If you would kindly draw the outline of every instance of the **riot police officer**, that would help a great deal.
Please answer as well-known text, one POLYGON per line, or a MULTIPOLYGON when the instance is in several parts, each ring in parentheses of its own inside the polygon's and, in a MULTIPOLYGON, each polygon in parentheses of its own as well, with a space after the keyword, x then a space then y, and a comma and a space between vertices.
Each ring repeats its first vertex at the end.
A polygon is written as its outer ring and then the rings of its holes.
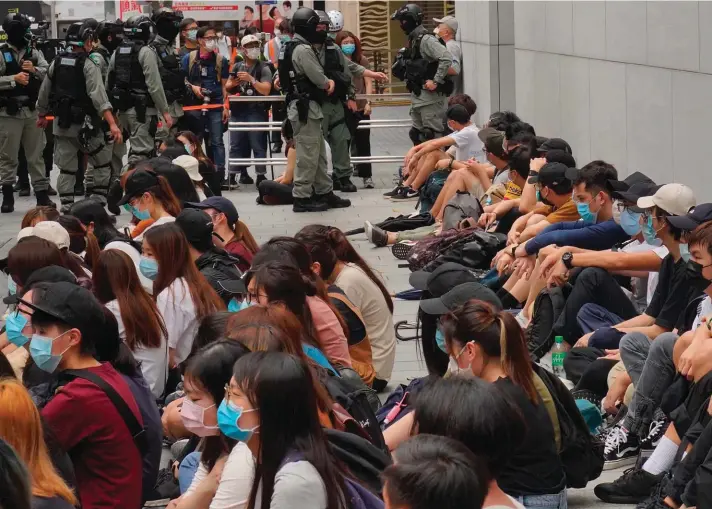
MULTIPOLYGON (((294 171, 293 208, 294 212, 323 211, 329 208, 340 208, 350 206, 351 202, 334 195, 332 182, 327 173, 326 151, 322 129, 324 118, 322 106, 330 96, 336 92, 336 82, 325 75, 326 55, 324 48, 328 33, 328 22, 324 23, 316 11, 306 7, 301 7, 293 14, 292 21, 295 37, 281 48, 278 66, 280 85, 286 94, 287 116, 293 128, 297 153, 297 163, 294 171)), ((343 65, 343 54, 337 61, 343 65)))
POLYGON ((423 24, 423 12, 417 4, 406 4, 395 12, 390 19, 399 21, 401 28, 408 36, 408 45, 404 52, 400 54, 393 68, 394 75, 405 81, 408 89, 411 93, 411 113, 412 125, 409 136, 415 145, 443 135, 443 120, 447 107, 447 98, 453 89, 453 84, 447 73, 452 63, 452 58, 443 41, 427 31, 423 24))
POLYGON ((41 85, 47 71, 48 65, 42 53, 31 47, 30 19, 25 14, 11 13, 3 20, 2 27, 8 38, 8 42, 1 45, 0 72, 0 135, 4 138, 0 155, 0 182, 2 186, 3 200, 0 209, 3 213, 13 212, 14 208, 13 186, 16 178, 20 145, 24 146, 28 168, 38 205, 55 205, 48 197, 49 180, 46 175, 42 155, 45 144, 44 132, 35 126, 36 120, 35 106, 41 85))
POLYGON ((164 6, 157 11, 152 18, 156 28, 156 35, 149 45, 156 51, 160 61, 159 70, 169 108, 169 112, 173 119, 173 126, 169 129, 164 122, 156 135, 157 140, 166 139, 170 133, 176 134, 181 120, 184 114, 182 107, 184 98, 186 93, 185 76, 180 67, 180 58, 175 46, 175 39, 180 32, 180 26, 183 20, 183 13, 164 6))
POLYGON ((147 15, 141 14, 131 17, 126 21, 124 29, 125 37, 110 60, 107 81, 107 88, 112 105, 119 115, 119 124, 129 135, 129 162, 133 163, 153 157, 155 153, 155 139, 158 121, 157 114, 161 115, 170 129, 173 121, 168 109, 168 105, 162 83, 159 69, 160 65, 158 55, 148 44, 154 32, 154 24, 147 15))
POLYGON ((78 160, 77 151, 81 150, 89 156, 89 164, 93 167, 94 183, 93 196, 105 204, 111 172, 110 167, 112 147, 100 126, 100 119, 106 120, 110 133, 110 137, 116 143, 122 143, 122 134, 114 119, 111 106, 101 76, 100 68, 89 57, 94 34, 91 21, 74 22, 67 30, 66 39, 68 51, 58 54, 51 64, 40 89, 37 105, 38 113, 37 127, 45 128, 48 122, 46 116, 51 113, 55 116, 53 128, 55 139, 54 161, 60 170, 57 185, 63 212, 68 211, 74 200, 74 190, 78 160))

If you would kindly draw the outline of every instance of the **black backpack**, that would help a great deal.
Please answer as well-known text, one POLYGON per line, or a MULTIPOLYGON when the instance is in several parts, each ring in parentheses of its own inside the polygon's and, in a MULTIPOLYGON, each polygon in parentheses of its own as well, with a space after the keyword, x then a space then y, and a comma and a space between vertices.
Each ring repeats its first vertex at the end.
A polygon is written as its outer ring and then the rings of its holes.
POLYGON ((528 347, 532 360, 536 362, 549 352, 553 345, 555 340, 555 335, 553 329, 554 325, 563 311, 567 297, 571 290, 571 285, 568 284, 563 287, 555 287, 542 290, 536 298, 531 322, 525 332, 528 347))
POLYGON ((391 464, 391 459, 388 453, 381 450, 368 441, 356 435, 332 429, 324 429, 335 457, 347 467, 348 471, 366 487, 375 494, 381 494, 381 474, 386 467, 391 464))
POLYGON ((559 378, 540 366, 533 364, 532 366, 535 372, 543 381, 552 397, 555 406, 560 428, 561 448, 559 453, 566 476, 567 488, 583 488, 591 481, 599 477, 603 469, 604 463, 604 444, 601 440, 590 433, 588 426, 580 412, 572 395, 559 378))

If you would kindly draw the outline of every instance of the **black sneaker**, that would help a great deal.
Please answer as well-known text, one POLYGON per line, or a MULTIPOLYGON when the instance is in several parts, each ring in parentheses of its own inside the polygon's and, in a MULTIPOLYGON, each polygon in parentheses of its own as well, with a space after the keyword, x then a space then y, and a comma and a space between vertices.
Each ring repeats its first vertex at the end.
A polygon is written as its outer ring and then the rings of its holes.
POLYGON ((389 198, 393 201, 409 201, 416 200, 420 197, 420 192, 413 189, 409 187, 404 187, 399 194, 396 195, 389 198))
POLYGON ((610 430, 605 439, 604 456, 605 461, 604 470, 606 470, 634 464, 638 455, 640 448, 640 442, 638 436, 628 431, 621 426, 616 426, 610 430))
POLYGON ((312 197, 308 198, 294 198, 293 208, 293 212, 297 213, 306 212, 322 212, 328 210, 328 205, 324 202, 316 199, 312 197))
POLYGON ((333 191, 323 195, 316 195, 316 199, 321 202, 326 204, 328 208, 345 208, 351 206, 351 201, 347 199, 342 198, 333 193, 333 191))
POLYGON ((658 444, 660 440, 664 435, 667 429, 670 420, 664 416, 660 418, 653 420, 650 425, 648 435, 640 441, 640 448, 644 450, 653 450, 658 444))
POLYGON ((650 495, 652 490, 659 482, 664 475, 653 475, 641 469, 630 468, 621 477, 610 483, 601 483, 594 488, 595 495, 601 500, 608 503, 625 504, 636 504, 644 501, 650 495))
POLYGON ((344 177, 339 179, 341 191, 344 192, 350 193, 357 192, 357 188, 352 182, 349 177, 344 177))
POLYGON ((251 178, 247 172, 245 172, 240 174, 239 180, 239 184, 249 185, 254 184, 254 180, 251 178))
POLYGON ((403 188, 404 187, 400 185, 396 185, 391 191, 384 193, 383 194, 384 197, 390 198, 399 194, 403 188))
POLYGON ((255 181, 255 185, 258 186, 259 186, 261 182, 266 181, 267 179, 266 175, 262 174, 258 174, 256 177, 255 181))
POLYGON ((663 482, 659 482, 651 491, 650 496, 645 500, 637 505, 636 504, 636 509, 670 509, 670 506, 665 503, 666 493, 663 487, 666 484, 663 482))
POLYGON ((365 233, 369 241, 373 243, 377 247, 383 247, 387 245, 388 241, 388 236, 387 232, 376 226, 374 226, 371 222, 367 221, 364 224, 365 233))

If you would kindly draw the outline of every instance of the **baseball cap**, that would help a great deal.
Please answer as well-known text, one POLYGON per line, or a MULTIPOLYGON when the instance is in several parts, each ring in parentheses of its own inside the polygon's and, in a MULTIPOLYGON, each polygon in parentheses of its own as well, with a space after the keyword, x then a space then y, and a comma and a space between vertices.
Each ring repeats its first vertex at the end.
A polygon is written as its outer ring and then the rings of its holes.
POLYGON ((254 43, 259 43, 259 39, 253 34, 248 34, 243 37, 241 41, 241 46, 246 46, 247 44, 254 43))
POLYGON ((238 221, 239 217, 238 213, 233 203, 227 198, 219 196, 212 196, 198 203, 194 202, 189 202, 185 203, 185 207, 204 210, 207 209, 214 209, 224 214, 227 218, 229 224, 233 225, 238 221))
POLYGON ((20 297, 19 302, 37 312, 42 312, 74 328, 78 328, 84 337, 94 334, 101 334, 105 324, 104 314, 101 305, 90 291, 76 284, 65 281, 58 282, 40 282, 33 289, 33 302, 29 302, 20 297))
POLYGON ((124 195, 118 203, 119 206, 126 204, 132 199, 144 193, 150 189, 158 185, 158 174, 152 170, 144 169, 137 169, 127 178, 124 189, 124 195))
POLYGON ((68 249, 70 245, 70 236, 66 229, 58 223, 54 221, 42 221, 37 223, 34 227, 28 227, 24 228, 18 233, 17 238, 18 241, 25 237, 34 236, 41 238, 53 243, 60 249, 68 249))
POLYGON ((533 184, 538 183, 542 186, 549 186, 549 187, 557 185, 568 179, 566 175, 569 168, 562 163, 554 162, 547 163, 542 167, 537 175, 532 176, 528 179, 528 183, 533 184))
MULTIPOLYGON (((23 291, 29 290, 36 284, 42 282, 65 282, 77 284, 77 278, 72 272, 65 268, 55 265, 50 265, 36 270, 28 277, 23 287, 23 291)), ((3 302, 8 305, 15 304, 19 301, 19 295, 11 295, 4 298, 3 302)))
POLYGON ((458 32, 459 24, 457 20, 454 16, 449 15, 439 19, 437 18, 433 18, 433 22, 434 21, 439 24, 445 24, 454 31, 452 32, 458 32))
POLYGON ((681 230, 692 231, 702 224, 707 222, 712 221, 712 203, 705 203, 693 207, 686 215, 670 216, 666 218, 671 225, 681 230))
POLYGON ((564 140, 560 138, 547 138, 542 144, 538 146, 537 151, 543 153, 545 153, 551 150, 561 150, 571 155, 572 154, 572 150, 569 144, 564 140))
POLYGON ((562 150, 553 149, 548 151, 544 154, 542 154, 546 159, 548 163, 560 163, 570 168, 576 168, 576 161, 574 157, 570 154, 562 150))
POLYGON ((505 152, 503 145, 505 138, 504 133, 493 128, 488 127, 480 130, 479 129, 478 136, 483 143, 487 151, 492 153, 496 156, 501 158, 505 156, 505 152))
POLYGON ((692 189, 682 184, 676 183, 672 183, 661 186, 652 196, 641 197, 637 201, 637 206, 642 209, 650 208, 656 206, 664 210, 672 215, 683 216, 687 214, 691 208, 697 204, 692 189))
POLYGON ((441 315, 450 311, 472 299, 481 300, 491 304, 498 310, 502 309, 502 303, 495 293, 487 287, 477 282, 467 282, 459 285, 440 297, 430 299, 422 300, 419 307, 426 313, 432 315, 441 315))
POLYGON ((172 163, 185 169, 191 179, 191 180, 199 182, 203 180, 202 176, 199 172, 199 161, 195 157, 188 155, 182 155, 172 160, 172 163))
MULTIPOLYGON (((634 184, 643 183, 650 183, 655 184, 654 181, 644 174, 638 171, 636 171, 622 180, 609 179, 607 183, 612 192, 613 198, 618 198, 615 192, 624 192, 629 190, 634 184)), ((634 200, 628 200, 634 202, 638 199, 634 200)))
POLYGON ((454 104, 447 109, 446 116, 447 120, 452 120, 461 124, 465 124, 469 122, 471 117, 469 113, 466 108, 462 105, 458 104, 454 104))
MULTIPOLYGON (((615 199, 617 199, 636 204, 641 197, 646 197, 653 196, 661 186, 658 185, 651 181, 641 181, 633 184, 625 191, 614 191, 611 196, 615 199)), ((642 209, 636 206, 630 208, 636 212, 642 212, 642 209)))
POLYGON ((433 295, 439 297, 446 293, 459 284, 472 281, 477 281, 478 279, 468 268, 460 264, 453 262, 447 262, 442 264, 432 272, 420 271, 415 271, 410 275, 409 282, 415 289, 427 291, 433 295))
POLYGON ((192 245, 204 245, 212 242, 213 224, 210 216, 204 211, 193 208, 186 208, 176 217, 175 222, 181 229, 184 233, 188 241, 192 245))

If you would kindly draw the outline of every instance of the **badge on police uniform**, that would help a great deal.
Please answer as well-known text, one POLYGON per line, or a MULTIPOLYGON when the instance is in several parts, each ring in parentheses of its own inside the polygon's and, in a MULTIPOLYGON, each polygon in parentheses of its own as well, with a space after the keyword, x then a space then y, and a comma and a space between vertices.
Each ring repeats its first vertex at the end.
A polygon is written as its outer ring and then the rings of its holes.
POLYGON ((208 69, 205 67, 201 67, 201 74, 203 77, 207 77, 208 73, 208 69))
POLYGON ((4 52, 4 57, 6 62, 12 62, 13 58, 12 53, 10 52, 4 52))

